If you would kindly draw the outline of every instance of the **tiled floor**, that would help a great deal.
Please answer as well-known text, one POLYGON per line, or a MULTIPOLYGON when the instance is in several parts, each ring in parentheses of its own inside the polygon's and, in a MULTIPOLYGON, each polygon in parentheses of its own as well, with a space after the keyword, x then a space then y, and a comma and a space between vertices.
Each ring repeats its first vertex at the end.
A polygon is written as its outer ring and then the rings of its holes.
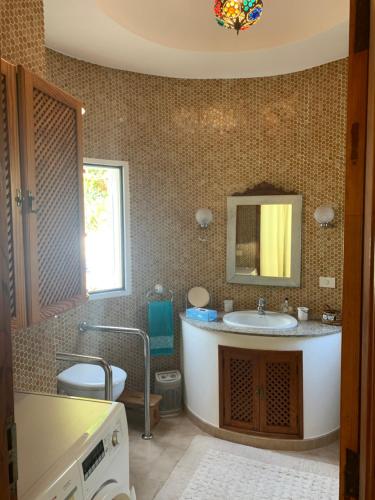
MULTIPOLYGON (((130 476, 131 482, 135 487, 137 495, 137 500, 152 500, 168 478, 175 466, 184 454, 194 437, 199 434, 205 434, 184 415, 175 418, 163 419, 153 431, 154 438, 150 441, 141 440, 142 425, 131 422, 129 426, 130 442, 130 476)), ((338 464, 338 442, 326 447, 302 453, 288 452, 287 455, 294 455, 333 464, 338 464)))

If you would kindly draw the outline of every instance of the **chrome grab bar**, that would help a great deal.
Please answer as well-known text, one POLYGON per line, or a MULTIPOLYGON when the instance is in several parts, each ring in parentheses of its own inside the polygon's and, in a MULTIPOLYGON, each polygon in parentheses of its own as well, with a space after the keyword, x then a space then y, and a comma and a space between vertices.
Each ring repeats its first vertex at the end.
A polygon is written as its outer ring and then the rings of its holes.
POLYGON ((150 419, 150 366, 151 362, 150 347, 150 339, 147 333, 140 329, 134 328, 120 327, 108 326, 92 325, 85 322, 79 323, 79 332, 84 333, 90 331, 96 332, 128 334, 141 337, 143 341, 144 351, 144 369, 145 373, 144 378, 144 432, 141 437, 146 440, 152 439, 150 419))
POLYGON ((56 360, 65 361, 71 361, 79 363, 91 364, 100 366, 104 370, 105 376, 105 399, 111 401, 113 400, 112 369, 108 362, 102 358, 93 356, 83 355, 70 353, 56 352, 56 360))

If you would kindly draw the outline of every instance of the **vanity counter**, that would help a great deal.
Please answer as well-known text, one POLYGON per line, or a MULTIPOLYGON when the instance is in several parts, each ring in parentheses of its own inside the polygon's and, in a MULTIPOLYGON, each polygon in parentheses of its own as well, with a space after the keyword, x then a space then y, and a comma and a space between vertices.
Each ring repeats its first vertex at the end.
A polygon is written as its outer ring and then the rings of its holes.
POLYGON ((254 328, 233 327, 223 322, 223 317, 224 313, 219 313, 219 318, 215 321, 210 322, 195 320, 187 318, 185 313, 180 313, 181 320, 194 327, 215 332, 225 333, 266 337, 321 337, 341 333, 341 326, 328 325, 323 324, 319 321, 307 321, 299 322, 297 327, 291 329, 281 330, 265 330, 261 331, 254 328))
MULTIPOLYGON (((341 326, 322 325, 319 321, 300 322, 293 330, 260 330, 232 327, 222 322, 222 316, 214 323, 188 319, 181 313, 182 347, 181 351, 185 406, 198 424, 208 432, 221 437, 251 445, 283 449, 306 449, 325 445, 337 438, 339 423, 341 347, 341 326), (283 416, 286 411, 288 423, 298 412, 299 430, 292 435, 286 435, 276 443, 274 437, 268 437, 261 425, 232 420, 229 431, 225 421, 226 415, 232 412, 227 408, 233 404, 235 409, 242 408, 240 414, 247 414, 243 405, 247 401, 261 405, 256 412, 257 416, 268 409, 278 408, 283 416), (230 385, 234 383, 233 394, 224 395, 230 385), (236 430, 240 425, 247 428, 240 434, 236 430), (267 403, 267 394, 274 394, 274 398, 267 403), (223 356, 233 359, 224 365, 223 356), (299 368, 293 362, 297 357, 300 361, 299 368), (231 379, 230 383, 223 382, 225 377, 231 379), (266 378, 276 370, 273 378, 266 378), (248 388, 255 383, 254 390, 248 388), (234 401, 234 397, 239 397, 239 401, 234 401), (260 428, 255 433, 253 428, 260 428), (266 390, 264 384, 270 385, 266 390)), ((280 435, 283 430, 281 426, 276 434, 280 435)))

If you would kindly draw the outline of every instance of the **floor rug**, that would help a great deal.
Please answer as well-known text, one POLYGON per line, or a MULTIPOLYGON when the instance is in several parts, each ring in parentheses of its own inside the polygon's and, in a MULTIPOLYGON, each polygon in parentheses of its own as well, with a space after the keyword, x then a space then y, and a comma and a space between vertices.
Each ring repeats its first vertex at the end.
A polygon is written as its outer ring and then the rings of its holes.
POLYGON ((338 476, 339 470, 337 466, 266 450, 262 450, 232 443, 209 437, 196 436, 188 449, 157 496, 155 500, 338 500, 338 476))

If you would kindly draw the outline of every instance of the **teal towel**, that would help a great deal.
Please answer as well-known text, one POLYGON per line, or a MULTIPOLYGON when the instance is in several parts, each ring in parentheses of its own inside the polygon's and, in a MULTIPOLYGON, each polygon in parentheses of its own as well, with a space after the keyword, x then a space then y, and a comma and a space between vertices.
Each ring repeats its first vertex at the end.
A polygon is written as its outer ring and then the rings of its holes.
POLYGON ((165 300, 163 301, 153 301, 148 303, 148 332, 150 337, 151 347, 151 356, 164 356, 174 354, 174 325, 173 302, 165 300))

